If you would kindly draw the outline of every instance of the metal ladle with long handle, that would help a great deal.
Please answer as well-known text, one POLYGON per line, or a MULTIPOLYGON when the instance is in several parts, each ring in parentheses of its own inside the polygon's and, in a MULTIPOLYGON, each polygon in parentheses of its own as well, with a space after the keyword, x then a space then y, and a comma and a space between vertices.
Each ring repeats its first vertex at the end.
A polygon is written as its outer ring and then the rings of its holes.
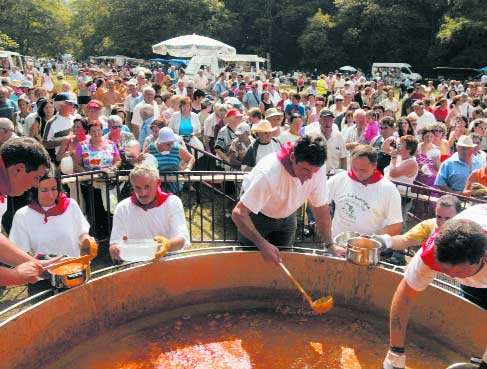
POLYGON ((313 310, 318 313, 325 313, 331 310, 333 306, 333 296, 326 296, 313 301, 309 294, 307 293, 296 279, 282 262, 278 263, 285 273, 289 276, 291 280, 298 289, 303 295, 310 305, 313 310))

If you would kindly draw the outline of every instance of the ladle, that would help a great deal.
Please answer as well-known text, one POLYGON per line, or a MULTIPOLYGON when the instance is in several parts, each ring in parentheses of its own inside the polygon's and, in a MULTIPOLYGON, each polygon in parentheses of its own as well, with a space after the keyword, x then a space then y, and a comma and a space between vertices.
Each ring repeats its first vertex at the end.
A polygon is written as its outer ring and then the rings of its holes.
POLYGON ((318 313, 325 313, 332 309, 333 305, 333 296, 326 296, 318 299, 314 301, 312 299, 296 279, 282 262, 280 262, 279 265, 290 278, 294 284, 300 291, 308 302, 313 310, 318 313))

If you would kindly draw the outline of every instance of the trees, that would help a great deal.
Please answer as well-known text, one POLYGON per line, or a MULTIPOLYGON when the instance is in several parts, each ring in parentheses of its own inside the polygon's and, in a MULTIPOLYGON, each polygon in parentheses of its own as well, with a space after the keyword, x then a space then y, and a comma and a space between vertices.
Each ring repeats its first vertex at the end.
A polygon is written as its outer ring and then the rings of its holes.
POLYGON ((21 54, 38 55, 36 56, 58 55, 62 53, 68 45, 64 36, 69 26, 70 18, 71 14, 64 4, 62 0, 24 0, 20 1, 12 0, 0 0, 0 23, 3 29, 11 38, 17 42, 19 46, 18 50, 21 54))

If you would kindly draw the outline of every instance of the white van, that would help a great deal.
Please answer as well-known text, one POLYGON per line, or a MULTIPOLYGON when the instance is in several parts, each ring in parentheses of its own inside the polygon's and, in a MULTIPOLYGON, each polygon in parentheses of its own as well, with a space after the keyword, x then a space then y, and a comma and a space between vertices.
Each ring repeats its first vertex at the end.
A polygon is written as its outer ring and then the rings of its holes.
POLYGON ((384 84, 395 85, 399 85, 403 79, 419 80, 423 77, 420 74, 416 73, 411 70, 411 65, 406 63, 373 63, 371 72, 372 78, 376 79, 380 79, 384 81, 384 84))
POLYGON ((249 75, 253 76, 263 69, 266 59, 255 55, 236 54, 234 55, 221 55, 207 56, 197 55, 192 57, 185 69, 186 75, 190 80, 199 70, 209 66, 213 74, 217 75, 224 71, 226 67, 231 67, 229 68, 245 75, 249 75))
POLYGON ((11 70, 14 65, 19 71, 23 71, 24 69, 21 56, 19 53, 10 51, 0 50, 0 68, 2 68, 6 70, 11 70))

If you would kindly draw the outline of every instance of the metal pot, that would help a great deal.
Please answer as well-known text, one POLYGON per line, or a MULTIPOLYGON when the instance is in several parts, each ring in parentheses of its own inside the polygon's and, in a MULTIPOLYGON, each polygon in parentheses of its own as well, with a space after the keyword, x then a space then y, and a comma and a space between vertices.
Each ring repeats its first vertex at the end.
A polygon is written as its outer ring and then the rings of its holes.
POLYGON ((343 247, 347 247, 348 243, 348 240, 351 238, 355 238, 360 236, 360 233, 351 231, 346 231, 339 233, 334 239, 334 243, 338 245, 343 247))
POLYGON ((89 262, 79 263, 73 262, 75 263, 68 264, 52 270, 50 270, 51 275, 50 280, 52 286, 58 288, 72 288, 80 285, 89 279, 91 275, 91 270, 89 262))
POLYGON ((349 239, 347 243, 346 258, 349 261, 355 264, 365 266, 370 266, 377 265, 379 261, 380 257, 380 248, 381 244, 377 241, 371 238, 365 237, 354 237, 349 239))

